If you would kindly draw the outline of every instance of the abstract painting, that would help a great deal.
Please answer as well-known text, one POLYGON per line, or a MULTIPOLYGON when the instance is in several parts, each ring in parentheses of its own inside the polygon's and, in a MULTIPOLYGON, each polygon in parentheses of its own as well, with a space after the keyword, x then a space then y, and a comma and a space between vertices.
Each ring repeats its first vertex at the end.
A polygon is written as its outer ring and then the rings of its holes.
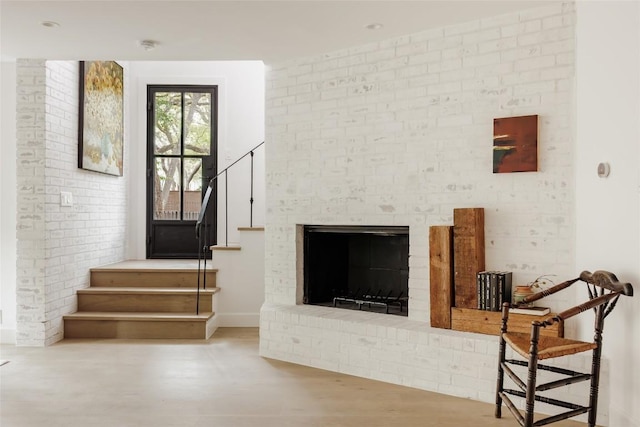
POLYGON ((537 151, 538 127, 538 115, 525 116, 494 119, 493 160, 493 173, 526 172, 538 171, 538 155, 537 151))
POLYGON ((123 160, 124 139, 123 125, 124 111, 123 93, 124 89, 123 68, 114 61, 80 61, 80 92, 78 165, 80 168, 102 173, 119 176, 123 176, 123 160))

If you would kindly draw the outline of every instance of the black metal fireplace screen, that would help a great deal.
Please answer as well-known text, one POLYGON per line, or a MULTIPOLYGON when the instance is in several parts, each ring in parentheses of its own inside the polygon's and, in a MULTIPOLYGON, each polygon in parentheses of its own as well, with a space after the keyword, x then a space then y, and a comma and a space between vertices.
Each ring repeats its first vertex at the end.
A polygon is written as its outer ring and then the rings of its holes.
POLYGON ((409 228, 394 226, 328 226, 306 225, 304 229, 304 303, 318 305, 381 312, 406 316, 408 312, 408 276, 409 228))

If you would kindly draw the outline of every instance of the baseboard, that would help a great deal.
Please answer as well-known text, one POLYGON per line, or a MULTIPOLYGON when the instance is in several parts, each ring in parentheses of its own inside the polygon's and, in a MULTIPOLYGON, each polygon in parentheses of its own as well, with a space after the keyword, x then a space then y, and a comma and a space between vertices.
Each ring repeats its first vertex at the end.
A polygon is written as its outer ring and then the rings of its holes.
POLYGON ((14 329, 0 329, 0 344, 9 344, 16 345, 16 330, 14 329))
POLYGON ((214 313, 214 314, 211 319, 207 322, 206 331, 206 339, 209 339, 215 332, 219 326, 219 314, 214 313))
POLYGON ((218 313, 219 318, 218 327, 258 327, 260 323, 260 313, 218 313))

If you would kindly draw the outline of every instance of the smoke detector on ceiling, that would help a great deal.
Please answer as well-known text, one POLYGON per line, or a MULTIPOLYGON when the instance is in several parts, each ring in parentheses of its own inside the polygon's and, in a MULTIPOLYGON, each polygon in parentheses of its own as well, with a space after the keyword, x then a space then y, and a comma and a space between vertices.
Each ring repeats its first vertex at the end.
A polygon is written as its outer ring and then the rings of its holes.
POLYGON ((146 51, 150 51, 154 49, 157 45, 157 42, 152 40, 142 40, 138 42, 138 45, 146 51))
POLYGON ((60 24, 58 22, 52 21, 42 21, 40 24, 45 27, 50 28, 55 28, 60 27, 60 24))
POLYGON ((371 30, 373 31, 382 29, 385 26, 381 23, 372 23, 370 24, 365 26, 366 29, 371 30))

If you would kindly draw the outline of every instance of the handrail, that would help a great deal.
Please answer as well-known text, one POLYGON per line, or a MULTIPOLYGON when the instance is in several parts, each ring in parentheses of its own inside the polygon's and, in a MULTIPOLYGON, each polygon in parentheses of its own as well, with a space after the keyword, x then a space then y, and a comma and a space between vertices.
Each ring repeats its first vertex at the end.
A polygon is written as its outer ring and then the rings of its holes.
MULTIPOLYGON (((199 229, 204 218, 205 213, 208 206, 209 201, 210 191, 213 187, 214 181, 218 179, 224 173, 226 178, 227 171, 241 160, 250 154, 252 159, 251 166, 251 197, 250 201, 251 207, 251 217, 252 215, 253 195, 253 155, 254 151, 265 143, 265 141, 263 141, 236 160, 220 172, 215 176, 211 178, 209 182, 207 191, 204 196, 203 201, 196 225, 196 238, 199 234, 199 229)), ((252 216, 250 220, 252 226, 252 216)))
POLYGON ((260 143, 252 149, 240 157, 211 179, 209 183, 210 187, 216 179, 221 175, 227 172, 227 171, 241 160, 247 156, 252 154, 254 151, 265 143, 265 140, 260 143))
POLYGON ((199 314, 200 284, 201 271, 200 264, 204 252, 204 262, 203 289, 206 289, 206 272, 207 252, 209 248, 209 242, 207 241, 206 224, 204 221, 213 190, 214 185, 216 181, 221 175, 225 174, 225 246, 228 246, 228 186, 227 171, 247 156, 251 155, 251 170, 250 207, 250 226, 253 227, 253 218, 254 170, 254 151, 266 142, 262 142, 237 159, 215 176, 210 179, 208 186, 202 201, 195 228, 196 239, 198 239, 198 273, 196 303, 196 314, 199 314), (204 223, 205 230, 205 241, 203 245, 201 229, 204 223))

